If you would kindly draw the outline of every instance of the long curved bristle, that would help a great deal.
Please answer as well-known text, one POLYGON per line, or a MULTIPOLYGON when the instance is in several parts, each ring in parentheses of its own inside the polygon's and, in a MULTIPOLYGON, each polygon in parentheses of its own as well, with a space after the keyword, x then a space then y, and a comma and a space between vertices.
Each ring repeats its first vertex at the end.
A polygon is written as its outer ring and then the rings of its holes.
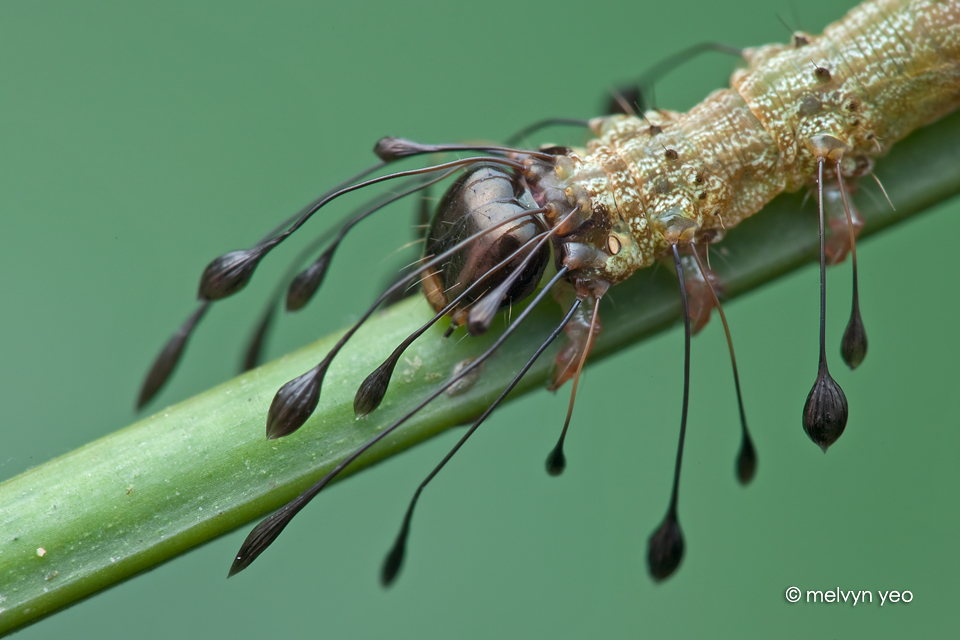
POLYGON ((413 513, 422 491, 466 442, 479 427, 506 398, 549 345, 554 341, 571 319, 580 304, 576 299, 565 317, 533 354, 497 398, 488 407, 484 412, 420 484, 411 499, 399 533, 393 546, 384 561, 381 572, 381 583, 386 587, 390 586, 395 580, 402 566, 413 513))
POLYGON ((715 289, 697 251, 696 247, 693 247, 693 255, 696 263, 712 297, 715 306, 721 319, 727 341, 734 381, 742 432, 741 445, 737 458, 735 470, 739 482, 743 485, 748 484, 755 475, 757 466, 757 455, 748 428, 739 379, 738 368, 728 321, 715 289))
MULTIPOLYGON (((245 568, 270 545, 296 513, 306 505, 349 465, 376 443, 389 436, 393 431, 459 380, 468 375, 476 368, 482 365, 524 321, 550 292, 553 286, 568 273, 568 267, 564 266, 560 269, 517 318, 489 348, 469 365, 463 368, 416 406, 358 448, 338 464, 319 481, 309 488, 279 511, 259 524, 248 536, 237 555, 231 568, 230 575, 234 575, 245 568)), ((323 362, 329 365, 333 352, 323 362)))
POLYGON ((680 431, 671 496, 666 516, 661 524, 648 540, 648 569, 653 579, 658 582, 667 578, 674 573, 681 563, 684 551, 684 542, 682 532, 678 519, 678 496, 688 413, 690 378, 691 326, 688 302, 681 259, 675 243, 672 248, 681 296, 684 325, 684 380, 680 431))
POLYGON ((600 297, 596 295, 591 317, 586 344, 580 358, 572 387, 565 421, 559 438, 555 446, 548 455, 545 465, 548 474, 552 476, 558 476, 565 470, 566 458, 563 450, 565 439, 571 420, 575 404, 579 381, 586 359, 590 353, 595 335, 595 330, 599 312, 600 297))
POLYGON ((819 361, 817 377, 805 403, 802 414, 802 426, 808 437, 826 453, 827 449, 843 434, 848 417, 848 405, 843 391, 829 373, 827 362, 825 345, 826 285, 826 270, 823 189, 823 169, 824 161, 820 160, 818 164, 820 261, 820 314, 819 361))
POLYGON ((836 164, 836 173, 847 224, 852 264, 853 284, 852 295, 851 314, 841 342, 841 356, 850 369, 856 369, 863 361, 867 352, 868 342, 860 311, 859 300, 858 275, 858 266, 856 248, 856 241, 851 210, 839 164, 836 164))

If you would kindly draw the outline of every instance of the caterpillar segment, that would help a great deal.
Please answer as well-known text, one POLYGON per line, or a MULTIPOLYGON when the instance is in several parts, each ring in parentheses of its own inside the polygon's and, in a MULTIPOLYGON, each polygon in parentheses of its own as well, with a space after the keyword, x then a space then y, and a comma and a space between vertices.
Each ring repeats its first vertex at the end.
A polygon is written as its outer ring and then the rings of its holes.
POLYGON ((582 150, 573 150, 557 160, 553 172, 541 169, 534 182, 534 196, 541 206, 563 197, 567 203, 580 203, 584 215, 577 230, 559 233, 555 243, 582 297, 618 283, 669 254, 671 245, 711 244, 721 239, 725 231, 757 212, 778 194, 816 186, 819 162, 827 163, 830 183, 824 185, 824 204, 832 233, 827 249, 830 263, 843 261, 863 221, 849 202, 845 211, 840 189, 855 192, 859 178, 870 173, 874 161, 910 132, 960 107, 960 4, 955 0, 882 0, 857 6, 845 18, 827 27, 821 36, 797 33, 789 45, 774 44, 744 50, 745 67, 732 74, 731 88, 717 90, 686 113, 652 109, 641 116, 615 115, 595 118, 588 124, 597 137, 582 150), (832 168, 839 167, 840 186, 832 168))
POLYGON ((758 211, 779 193, 809 186, 815 181, 818 161, 839 164, 846 184, 853 185, 898 139, 960 107, 960 4, 955 0, 941 2, 886 0, 857 6, 845 19, 826 28, 822 36, 804 36, 801 44, 764 46, 744 51, 749 67, 734 72, 730 88, 716 91, 688 112, 648 111, 643 116, 615 115, 593 119, 589 125, 597 137, 582 151, 557 160, 557 174, 569 199, 584 200, 592 216, 563 241, 605 247, 594 239, 604 231, 620 240, 623 250, 572 271, 573 275, 602 279, 612 286, 669 253, 669 245, 716 241, 715 231, 729 229, 758 211))

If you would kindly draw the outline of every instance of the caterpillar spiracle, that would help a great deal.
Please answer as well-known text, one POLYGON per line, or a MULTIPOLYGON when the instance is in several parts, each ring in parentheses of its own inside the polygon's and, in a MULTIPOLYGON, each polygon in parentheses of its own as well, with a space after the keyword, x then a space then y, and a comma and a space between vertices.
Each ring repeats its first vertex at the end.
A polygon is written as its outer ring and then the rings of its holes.
MULTIPOLYGON (((654 633, 697 634, 697 623, 667 613, 689 611, 693 600, 720 627, 786 608, 784 588, 912 589, 918 599, 891 623, 872 618, 856 629, 937 631, 942 620, 909 617, 923 600, 941 608, 949 589, 938 577, 958 567, 945 548, 957 524, 937 511, 957 487, 946 411, 952 343, 950 234, 954 219, 943 212, 858 246, 864 319, 871 342, 864 366, 849 374, 836 353, 849 305, 849 264, 828 271, 827 356, 850 401, 850 427, 825 457, 806 441, 798 416, 816 368, 816 277, 811 269, 726 308, 736 345, 747 415, 760 458, 757 479, 745 490, 730 479, 738 423, 718 317, 694 341, 689 429, 683 472, 681 518, 688 546, 682 567, 667 585, 654 589, 646 578, 646 540, 661 520, 668 499, 682 386, 682 362, 678 330, 584 374, 567 446, 569 467, 560 479, 547 478, 541 462, 562 424, 568 387, 502 408, 429 488, 418 508, 403 577, 387 598, 376 596, 373 575, 393 539, 411 489, 463 432, 458 430, 415 451, 402 466, 386 465, 364 474, 303 512, 255 571, 227 583, 229 622, 241 638, 262 625, 285 623, 282 611, 306 605, 338 635, 380 635, 390 615, 401 616, 397 636, 440 637, 445 619, 463 622, 463 637, 487 637, 502 625, 524 635, 583 636, 587 631, 614 638, 638 628, 654 633), (920 378, 924 363, 913 349, 940 363, 940 377, 920 378), (341 612, 352 598, 365 601, 361 620, 341 612), (261 597, 269 613, 235 606, 261 597)), ((120 387, 156 345, 139 334, 167 333, 201 257, 245 244, 263 225, 263 211, 291 210, 366 161, 357 142, 392 132, 423 140, 497 139, 542 116, 593 115, 606 90, 697 39, 746 43, 782 39, 784 53, 801 52, 777 73, 797 76, 797 91, 782 98, 782 113, 770 114, 771 129, 742 126, 749 114, 733 89, 701 98, 724 83, 723 60, 693 61, 657 87, 657 105, 677 111, 647 112, 644 121, 617 116, 594 125, 606 140, 641 139, 648 162, 635 189, 595 189, 613 160, 580 134, 554 130, 530 138, 578 147, 562 170, 598 177, 569 183, 588 186, 591 215, 635 208, 667 212, 655 230, 650 214, 622 216, 631 233, 596 225, 583 244, 610 248, 608 237, 616 236, 621 260, 631 256, 659 284, 674 281, 666 238, 725 238, 711 247, 711 263, 721 274, 737 266, 723 244, 740 231, 738 219, 767 214, 759 206, 779 191, 800 190, 795 202, 816 232, 816 197, 801 202, 816 170, 811 153, 844 148, 844 177, 863 174, 855 200, 862 207, 884 198, 869 176, 873 162, 913 129, 957 107, 957 4, 883 2, 863 5, 898 25, 886 50, 865 26, 861 31, 880 55, 879 73, 845 75, 849 40, 837 38, 844 64, 813 41, 798 49, 764 3, 748 9, 696 7, 696 30, 674 28, 688 23, 693 7, 609 8, 604 45, 574 46, 544 36, 570 31, 570 19, 549 18, 530 54, 520 54, 525 30, 511 27, 503 39, 511 55, 478 51, 448 63, 418 49, 419 68, 446 65, 446 87, 426 86, 427 71, 407 75, 402 86, 370 64, 350 73, 378 79, 373 94, 352 77, 334 91, 325 74, 309 108, 291 100, 283 113, 297 124, 336 101, 353 105, 343 136, 327 137, 338 111, 296 133, 274 122, 285 142, 310 136, 298 149, 295 187, 279 178, 294 165, 250 161, 252 172, 239 171, 234 136, 259 109, 268 114, 278 104, 251 91, 254 111, 213 100, 196 108, 220 114, 223 132, 201 130, 205 142, 192 146, 182 133, 166 149, 181 159, 221 142, 233 151, 182 172, 163 164, 178 196, 162 208, 191 210, 195 232, 173 220, 151 227, 141 249, 156 266, 157 282, 126 285, 151 310, 134 332, 115 322, 110 340, 128 331, 139 335, 120 387), (925 64, 905 55, 914 34, 933 34, 935 10, 947 11, 946 36, 933 36, 940 62, 953 60, 953 72, 922 73, 925 64), (651 45, 632 39, 612 16, 639 12, 651 45), (716 138, 714 157, 698 146, 672 136, 672 125, 716 138), (216 201, 197 197, 206 178, 219 182, 216 201), (318 140, 337 158, 314 165, 318 140), (413 107, 445 117, 408 118, 413 107), (741 31, 721 27, 720 13, 730 17, 741 31), (765 16, 755 32, 744 15, 765 16), (470 99, 442 101, 447 94, 467 93, 470 99), (394 99, 411 106, 391 113, 394 99)), ((275 356, 317 332, 316 323, 334 329, 357 318, 395 264, 383 256, 410 237, 408 211, 401 204, 347 241, 324 284, 322 310, 269 345, 275 356)), ((223 304, 231 311, 205 319, 206 336, 194 342, 170 396, 229 371, 190 372, 197 360, 217 360, 249 330, 252 293, 223 304)), ((218 608, 209 594, 222 589, 222 562, 240 546, 245 530, 201 551, 215 574, 196 603, 169 592, 185 610, 218 608)), ((114 591, 35 628, 44 633, 128 596, 114 591)), ((162 108, 146 111, 162 120, 150 143, 190 121, 191 102, 158 93, 185 114, 167 122, 162 108)), ((827 6, 808 19, 802 6, 796 30, 815 34, 841 10, 827 6)), ((301 434, 271 442, 286 459, 322 440, 297 441, 301 434)), ((499 15, 530 24, 525 7, 505 5, 499 15)), ((798 638, 827 627, 819 620, 797 623, 798 638)), ((604 303, 624 306, 614 275, 604 303)), ((283 148, 256 133, 255 143, 279 158, 283 148)), ((193 69, 177 68, 189 84, 207 77, 193 69)), ((249 288, 270 279, 266 259, 249 288)), ((389 393, 379 411, 403 412, 389 393)), ((560 307, 546 299, 553 325, 561 318, 560 307)), ((423 301, 416 307, 417 323, 432 315, 423 301)), ((280 58, 264 53, 260 64, 284 66, 280 58)), ((167 620, 157 625, 167 635, 181 624, 167 620)), ((480 377, 506 384, 490 367, 480 377)), ((495 27, 483 19, 474 40, 495 27)), ((197 553, 170 568, 184 572, 197 553)), ((137 580, 158 585, 162 571, 137 580)), ((465 13, 445 26, 465 28, 465 13)), ((564 218, 584 199, 576 192, 564 218)), ((240 19, 256 25, 255 16, 240 9, 240 19)), ((875 168, 889 187, 880 158, 875 168)), ((74 156, 77 172, 91 171, 74 156)), ((396 62, 379 61, 396 75, 396 62)), ((601 337, 617 328, 605 321, 601 337)), ((141 618, 155 608, 137 606, 141 618)), ((106 303, 118 315, 119 299, 106 303)))

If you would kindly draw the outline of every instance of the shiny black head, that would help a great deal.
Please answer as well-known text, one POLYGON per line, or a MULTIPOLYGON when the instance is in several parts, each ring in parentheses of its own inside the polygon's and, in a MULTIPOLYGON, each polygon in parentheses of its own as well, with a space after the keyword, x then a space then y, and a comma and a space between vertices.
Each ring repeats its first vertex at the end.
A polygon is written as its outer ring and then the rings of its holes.
POLYGON ((470 169, 451 186, 442 199, 430 223, 426 238, 425 253, 427 257, 441 254, 470 236, 486 229, 491 231, 470 242, 422 280, 424 292, 433 307, 438 312, 471 285, 483 278, 483 284, 472 289, 450 314, 456 324, 464 324, 464 313, 471 304, 502 283, 519 269, 523 270, 506 292, 501 307, 526 298, 535 290, 549 260, 549 246, 545 241, 537 246, 531 241, 548 230, 546 224, 539 213, 531 212, 538 207, 527 191, 521 179, 502 167, 488 164, 481 164, 470 169), (493 271, 494 267, 516 254, 503 268, 493 271), (523 265, 531 250, 536 254, 523 265))

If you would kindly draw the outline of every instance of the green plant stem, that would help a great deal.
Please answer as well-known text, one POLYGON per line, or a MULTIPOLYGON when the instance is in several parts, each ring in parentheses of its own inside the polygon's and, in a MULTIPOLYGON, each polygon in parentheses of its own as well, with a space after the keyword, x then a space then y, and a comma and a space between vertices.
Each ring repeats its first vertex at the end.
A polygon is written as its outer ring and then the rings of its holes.
MULTIPOLYGON (((406 352, 382 407, 361 421, 353 418, 353 394, 366 374, 430 315, 426 305, 411 299, 372 318, 335 362, 327 376, 318 411, 298 433, 275 441, 265 441, 264 416, 275 391, 285 382, 314 366, 339 336, 331 336, 0 484, 0 634, 15 630, 272 511, 294 497, 450 375, 455 363, 480 353, 494 339, 442 340, 442 328, 431 329, 406 352)), ((897 207, 895 212, 880 198, 856 198, 867 223, 861 238, 918 213, 960 192, 960 116, 959 112, 901 142, 876 170, 897 207)), ((816 216, 812 206, 802 207, 802 193, 780 196, 762 212, 732 230, 722 244, 726 260, 715 262, 729 298, 738 296, 814 260, 817 254, 816 216)), ((475 386, 459 396, 442 396, 347 469, 346 476, 480 414, 560 318, 557 306, 546 302, 485 367, 475 386)), ((592 361, 669 327, 680 318, 680 301, 668 269, 649 269, 611 291, 617 304, 603 307, 604 332, 597 342, 592 361)), ((556 346, 519 383, 515 396, 544 386, 556 346)), ((224 557, 224 576, 231 559, 224 557)))

